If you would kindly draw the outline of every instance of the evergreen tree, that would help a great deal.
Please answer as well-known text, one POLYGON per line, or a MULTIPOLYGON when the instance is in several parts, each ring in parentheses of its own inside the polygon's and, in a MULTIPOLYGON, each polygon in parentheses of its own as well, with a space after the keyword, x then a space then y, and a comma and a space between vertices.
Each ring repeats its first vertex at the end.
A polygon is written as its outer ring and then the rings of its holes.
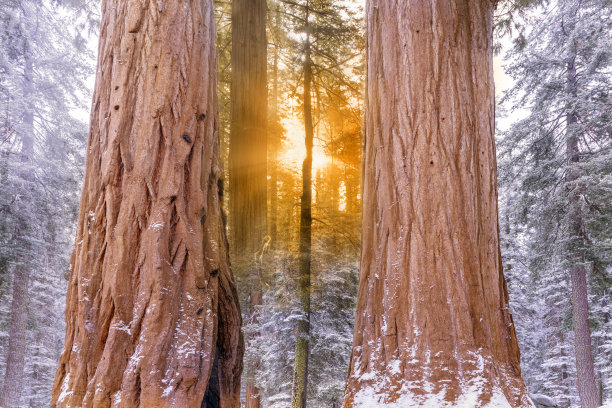
POLYGON ((65 273, 69 266, 68 255, 74 229, 86 132, 86 126, 80 118, 85 108, 81 101, 88 95, 86 80, 91 73, 89 62, 93 57, 87 46, 86 34, 95 14, 79 1, 62 4, 52 1, 6 1, 0 2, 0 47, 3 51, 0 61, 0 170, 0 320, 3 328, 0 340, 0 369, 2 373, 0 404, 7 407, 26 406, 38 407, 48 405, 57 358, 61 349, 61 332, 63 328, 63 294, 66 286, 65 273))
MULTIPOLYGON (((528 382, 534 391, 553 394, 563 403, 575 403, 577 394, 583 407, 598 406, 602 398, 609 398, 608 370, 599 371, 596 379, 590 348, 593 343, 596 364, 601 366, 602 356, 609 348, 606 306, 609 302, 612 251, 609 244, 612 231, 609 221, 611 213, 612 125, 610 111, 611 26, 610 3, 605 0, 561 0, 548 2, 526 14, 515 38, 515 46, 507 56, 508 70, 516 84, 505 97, 505 109, 525 112, 523 118, 515 122, 501 138, 500 149, 501 187, 504 192, 515 191, 514 199, 506 202, 509 223, 517 227, 506 239, 525 242, 521 249, 508 257, 523 260, 527 268, 510 272, 514 279, 526 279, 532 284, 525 286, 526 298, 535 297, 542 299, 546 312, 538 324, 546 334, 541 360, 535 358, 530 364, 541 361, 542 366, 528 369, 528 382), (597 385, 604 388, 598 395, 597 385), (590 325, 596 328, 591 336, 590 325), (590 294, 587 298, 587 283, 590 294)), ((538 349, 526 349, 522 360, 531 359, 538 349)))
POLYGON ((264 292, 260 323, 245 325, 245 333, 261 333, 259 340, 251 339, 247 346, 246 365, 253 356, 262 356, 256 379, 264 406, 291 406, 292 383, 290 379, 294 370, 296 337, 308 339, 308 344, 317 352, 308 352, 308 368, 302 372, 310 377, 306 393, 299 403, 308 402, 308 406, 333 406, 341 401, 350 350, 348 339, 337 341, 352 330, 352 307, 332 307, 333 299, 354 298, 356 290, 356 269, 355 265, 359 228, 359 197, 361 114, 362 47, 363 40, 356 2, 303 2, 275 1, 268 4, 268 36, 270 43, 268 52, 269 102, 270 109, 268 138, 269 224, 272 252, 264 268, 264 292), (304 104, 310 98, 313 150, 318 149, 329 161, 329 165, 313 164, 311 171, 300 171, 282 160, 288 142, 284 121, 299 116, 306 126, 304 104), (304 191, 311 191, 310 203, 311 233, 310 247, 311 259, 306 292, 296 284, 300 281, 300 239, 299 226, 302 209, 302 197, 304 191), (311 82, 304 79, 308 31, 311 36, 311 82), (309 295, 310 322, 298 297, 301 292, 309 295), (329 365, 330 354, 322 345, 335 345, 333 353, 335 364, 329 365), (308 321, 308 334, 299 334, 298 327, 308 321), (310 174, 311 188, 305 187, 301 178, 310 174), (310 82, 310 92, 304 92, 305 83, 310 82))
POLYGON ((302 316, 298 323, 292 396, 292 407, 297 408, 306 408, 310 349, 312 301, 312 233, 313 211, 312 190, 313 148, 318 116, 324 109, 325 98, 321 96, 325 90, 327 94, 333 93, 334 85, 341 82, 340 95, 347 93, 346 87, 351 85, 342 69, 344 64, 359 55, 354 52, 360 48, 355 46, 358 38, 358 23, 347 3, 324 0, 307 0, 303 2, 284 2, 288 9, 287 14, 291 16, 290 22, 299 34, 293 45, 303 69, 297 70, 296 89, 301 88, 305 137, 306 156, 302 166, 302 188, 300 208, 299 275, 297 288, 302 311, 302 316))

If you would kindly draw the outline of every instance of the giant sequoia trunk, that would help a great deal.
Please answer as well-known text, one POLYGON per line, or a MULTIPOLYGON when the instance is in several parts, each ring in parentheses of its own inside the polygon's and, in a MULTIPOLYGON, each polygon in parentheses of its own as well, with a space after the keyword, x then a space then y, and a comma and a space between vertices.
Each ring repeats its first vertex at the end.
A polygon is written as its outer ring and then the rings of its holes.
POLYGON ((267 79, 266 4, 265 0, 234 0, 232 8, 232 44, 231 125, 229 159, 230 216, 232 243, 232 253, 241 254, 248 262, 252 261, 254 253, 260 250, 267 232, 266 225, 267 203, 267 79))
POLYGON ((521 377, 518 346, 508 304, 508 295, 501 267, 497 212, 496 165, 494 138, 494 93, 492 63, 492 0, 423 0, 419 1, 371 0, 367 4, 368 60, 362 253, 353 347, 344 407, 368 407, 396 403, 398 407, 443 406, 531 406, 521 377))
MULTIPOLYGON (((261 263, 267 232, 267 58, 266 21, 266 0, 232 0, 232 72, 231 95, 231 123, 229 152, 230 222, 232 237, 232 261, 236 274, 249 282, 249 305, 250 323, 257 324, 259 309, 262 302, 261 263)), ((254 377, 257 365, 255 361, 247 366, 246 408, 259 408, 259 391, 255 384, 254 377)))
POLYGON ((67 299, 65 348, 61 357, 53 389, 51 407, 201 407, 207 389, 221 407, 238 407, 243 348, 239 304, 229 263, 218 188, 222 177, 218 159, 219 147, 216 125, 216 81, 215 32, 212 1, 117 1, 103 0, 98 65, 87 153, 87 165, 67 299))

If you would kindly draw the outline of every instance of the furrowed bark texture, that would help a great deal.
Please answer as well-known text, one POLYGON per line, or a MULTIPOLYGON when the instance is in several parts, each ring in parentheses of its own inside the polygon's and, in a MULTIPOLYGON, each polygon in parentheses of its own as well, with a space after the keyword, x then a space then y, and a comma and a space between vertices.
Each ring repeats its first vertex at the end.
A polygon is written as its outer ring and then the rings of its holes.
MULTIPOLYGON (((267 234, 267 67, 266 0, 232 0, 232 54, 231 119, 229 157, 230 218, 232 251, 232 264, 237 275, 249 284, 249 319, 251 324, 257 324, 259 309, 262 303, 261 262, 267 234)), ((254 375, 257 368, 256 359, 250 358, 251 363, 247 367, 246 408, 260 408, 259 391, 254 382, 254 375)))
POLYGON ((492 2, 484 0, 425 0, 421 1, 371 0, 367 3, 368 60, 362 252, 353 348, 344 407, 370 406, 366 402, 376 401, 377 406, 397 402, 403 407, 422 406, 430 403, 452 406, 470 401, 464 406, 531 406, 521 375, 518 346, 508 303, 508 295, 501 267, 497 212, 496 161, 494 139, 494 91, 492 65, 492 2))
POLYGON ((218 158, 219 148, 217 129, 215 32, 212 0, 121 1, 103 0, 97 77, 92 109, 85 179, 66 307, 66 338, 53 389, 51 407, 201 407, 214 361, 218 357, 217 391, 221 407, 238 407, 243 346, 239 305, 229 261, 218 188, 222 176, 218 158))

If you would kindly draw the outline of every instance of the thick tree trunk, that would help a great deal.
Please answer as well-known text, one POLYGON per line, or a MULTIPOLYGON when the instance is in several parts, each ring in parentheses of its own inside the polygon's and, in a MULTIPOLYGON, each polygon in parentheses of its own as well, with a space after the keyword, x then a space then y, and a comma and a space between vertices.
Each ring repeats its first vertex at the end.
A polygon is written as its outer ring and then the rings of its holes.
MULTIPOLYGON (((249 300, 250 323, 257 324, 262 297, 260 276, 262 272, 261 255, 266 242, 267 228, 267 54, 266 23, 266 0, 232 0, 232 73, 231 96, 231 122, 229 155, 230 221, 232 237, 232 262, 236 274, 249 282, 250 293, 249 300)), ((254 376, 257 369, 257 363, 247 365, 247 385, 246 408, 259 408, 259 391, 255 384, 254 376)))
MULTIPOLYGON (((312 116, 311 88, 312 84, 312 67, 310 49, 310 36, 308 32, 307 36, 304 66, 304 115, 306 156, 303 162, 302 173, 302 192, 300 210, 299 245, 299 270, 298 293, 303 315, 299 321, 294 362, 294 370, 292 392, 292 408, 306 408, 310 327, 311 262, 311 237, 312 215, 312 158, 314 130, 312 116)), ((307 0, 306 5, 306 29, 309 29, 308 23, 309 5, 307 0)))
POLYGON ((501 267, 497 213, 496 162, 494 139, 494 93, 492 63, 492 0, 425 0, 421 1, 369 0, 367 7, 368 62, 362 253, 353 347, 344 407, 371 407, 394 403, 404 408, 426 406, 531 406, 520 372, 519 351, 512 319, 508 309, 508 295, 501 267))
MULTIPOLYGON (((577 125, 578 118, 575 112, 571 111, 567 115, 567 133, 566 152, 569 168, 566 173, 566 180, 569 193, 569 231, 571 235, 572 248, 570 248, 570 254, 575 265, 570 269, 570 275, 572 290, 572 317, 574 336, 574 344, 578 390, 582 408, 594 408, 601 405, 595 374, 591 341, 591 334, 588 317, 589 313, 586 271, 584 265, 584 230, 580 204, 580 197, 579 188, 573 184, 578 177, 575 166, 580 160, 580 154, 575 126, 577 125)), ((575 64, 575 55, 572 55, 567 65, 567 88, 569 96, 575 98, 577 94, 577 80, 575 64)))
MULTIPOLYGON (((26 352, 30 273, 30 260, 25 258, 30 254, 27 250, 32 244, 29 235, 32 229, 28 224, 32 221, 24 218, 33 212, 33 208, 21 208, 22 212, 19 217, 18 226, 15 231, 13 239, 22 253, 16 255, 13 277, 11 309, 11 322, 9 332, 9 339, 6 368, 2 390, 0 394, 0 407, 7 408, 19 408, 23 387, 23 376, 26 352)), ((19 188, 20 202, 24 207, 31 207, 34 199, 30 191, 34 180, 31 167, 31 163, 34 153, 34 111, 31 101, 33 89, 33 68, 28 46, 27 45, 24 57, 23 94, 26 108, 23 115, 21 138, 20 163, 22 167, 19 178, 22 184, 19 188)))
POLYGON ((267 81, 266 2, 262 0, 234 0, 232 10, 232 111, 229 158, 230 193, 232 252, 241 253, 246 250, 250 254, 244 256, 250 263, 254 253, 260 250, 267 232, 266 226, 267 206, 267 81))
POLYGON ((52 394, 52 407, 200 407, 209 383, 219 397, 220 407, 238 407, 243 348, 238 297, 229 265, 219 192, 222 181, 217 128, 215 32, 212 1, 116 1, 103 0, 97 76, 93 101, 84 186, 67 300, 65 348, 60 360, 52 394), (218 363, 217 378, 210 380, 214 361, 218 363))

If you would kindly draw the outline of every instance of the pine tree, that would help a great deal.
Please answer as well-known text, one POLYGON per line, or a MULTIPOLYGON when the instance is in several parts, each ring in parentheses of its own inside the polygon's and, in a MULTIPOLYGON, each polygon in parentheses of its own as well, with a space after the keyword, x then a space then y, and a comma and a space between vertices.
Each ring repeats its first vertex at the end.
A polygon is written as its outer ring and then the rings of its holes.
MULTIPOLYGON (((604 295, 610 286, 610 249, 607 243, 612 233, 608 220, 611 213, 610 198, 611 126, 610 107, 610 18, 605 1, 550 1, 525 17, 525 24, 516 35, 515 48, 508 54, 508 71, 517 85, 506 95, 506 109, 522 109, 525 113, 524 118, 514 123, 502 138, 501 154, 502 189, 519 191, 513 205, 511 224, 523 225, 523 238, 527 243, 521 256, 529 261, 529 270, 550 314, 543 323, 549 333, 543 366, 551 375, 533 381, 535 388, 555 393, 570 403, 575 393, 572 378, 577 380, 581 407, 597 407, 602 400, 596 384, 603 385, 603 378, 596 379, 593 356, 599 354, 599 349, 592 350, 592 336, 589 330, 593 320, 605 321, 605 315, 594 316, 587 303, 593 302, 593 294, 604 295), (593 293, 588 296, 587 285, 593 293)), ((605 333, 598 333, 598 339, 606 339, 605 333)))
POLYGON ((78 176, 86 132, 84 123, 74 117, 81 107, 80 100, 86 91, 85 78, 89 74, 87 62, 91 55, 83 37, 90 15, 79 0, 65 5, 47 1, 2 1, 0 5, 0 47, 3 51, 0 67, 0 101, 2 114, 0 134, 1 169, 0 194, 0 262, 2 266, 0 281, 0 320, 11 328, 6 339, 2 339, 0 366, 3 376, 0 404, 7 407, 47 405, 57 357, 60 351, 59 332, 61 328, 63 303, 61 294, 65 291, 64 271, 68 268, 68 241, 73 233, 74 215, 77 202, 78 176), (65 74, 71 75, 71 81, 65 81, 65 74))
POLYGON ((352 85, 343 69, 344 64, 359 55, 358 24, 353 12, 346 2, 335 2, 324 0, 309 0, 302 2, 284 2, 284 13, 288 18, 288 23, 300 35, 299 39, 293 41, 292 52, 302 64, 301 70, 296 70, 295 93, 300 89, 305 138, 306 156, 302 165, 302 186, 300 206, 299 259, 298 295, 300 300, 302 318, 298 322, 292 397, 292 407, 304 408, 307 402, 311 328, 312 263, 313 200, 312 193, 313 188, 312 169, 314 138, 323 112, 326 112, 325 93, 331 93, 339 82, 342 87, 335 99, 349 98, 343 95, 355 91, 359 93, 352 85))

